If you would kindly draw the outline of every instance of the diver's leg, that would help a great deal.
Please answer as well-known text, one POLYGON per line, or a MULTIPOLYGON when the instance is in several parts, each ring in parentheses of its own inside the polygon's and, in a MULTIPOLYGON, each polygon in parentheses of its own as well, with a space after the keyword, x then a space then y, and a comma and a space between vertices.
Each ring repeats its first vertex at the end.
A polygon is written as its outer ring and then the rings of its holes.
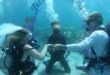
POLYGON ((46 73, 51 73, 52 69, 53 66, 56 61, 55 58, 51 58, 49 61, 48 65, 46 67, 46 73))
POLYGON ((71 70, 68 63, 65 59, 64 56, 59 60, 59 61, 64 68, 66 73, 70 73, 71 71, 71 70))

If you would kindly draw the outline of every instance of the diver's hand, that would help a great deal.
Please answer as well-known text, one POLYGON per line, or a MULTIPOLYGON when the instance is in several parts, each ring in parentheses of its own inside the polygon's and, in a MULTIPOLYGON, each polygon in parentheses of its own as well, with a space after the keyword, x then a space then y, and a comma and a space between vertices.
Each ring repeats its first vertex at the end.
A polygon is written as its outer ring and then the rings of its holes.
POLYGON ((54 44, 55 49, 57 47, 63 47, 65 45, 59 44, 54 44))
POLYGON ((61 44, 55 44, 54 46, 55 50, 66 50, 67 48, 65 45, 61 44))
POLYGON ((50 52, 54 52, 55 50, 54 45, 52 44, 47 44, 48 46, 48 51, 50 52))
POLYGON ((51 44, 45 44, 49 47, 50 46, 54 46, 51 44))

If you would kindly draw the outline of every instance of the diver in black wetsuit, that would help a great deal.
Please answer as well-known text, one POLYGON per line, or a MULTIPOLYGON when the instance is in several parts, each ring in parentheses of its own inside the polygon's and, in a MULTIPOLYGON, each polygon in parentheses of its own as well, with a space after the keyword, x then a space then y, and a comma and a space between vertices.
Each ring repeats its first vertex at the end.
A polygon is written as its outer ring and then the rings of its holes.
MULTIPOLYGON (((48 65, 46 67, 46 73, 51 73, 52 69, 53 66, 56 61, 59 61, 64 68, 65 69, 65 73, 70 73, 71 71, 69 65, 64 57, 65 51, 67 50, 58 50, 56 51, 50 50, 51 59, 49 61, 48 65)), ((66 45, 67 43, 66 44, 66 40, 65 36, 60 33, 60 26, 58 22, 54 22, 50 25, 52 25, 53 33, 49 38, 48 40, 48 44, 54 44, 52 45, 57 44, 61 44, 66 45)))

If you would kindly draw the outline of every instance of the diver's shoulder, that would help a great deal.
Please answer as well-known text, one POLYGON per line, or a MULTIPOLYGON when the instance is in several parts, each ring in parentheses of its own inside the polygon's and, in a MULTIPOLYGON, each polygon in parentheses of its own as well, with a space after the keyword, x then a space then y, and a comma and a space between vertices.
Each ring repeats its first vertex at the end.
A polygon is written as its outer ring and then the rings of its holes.
POLYGON ((108 34, 103 30, 97 30, 92 33, 96 34, 108 34))
POLYGON ((93 32, 92 35, 95 36, 108 36, 108 34, 103 30, 97 30, 93 32))

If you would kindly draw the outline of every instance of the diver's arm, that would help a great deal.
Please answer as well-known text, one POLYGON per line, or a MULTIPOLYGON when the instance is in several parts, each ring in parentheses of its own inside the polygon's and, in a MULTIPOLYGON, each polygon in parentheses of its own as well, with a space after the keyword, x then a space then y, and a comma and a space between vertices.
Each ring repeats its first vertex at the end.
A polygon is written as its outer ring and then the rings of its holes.
POLYGON ((68 48, 66 49, 72 52, 76 52, 80 53, 84 52, 82 51, 86 49, 91 45, 90 42, 89 43, 87 39, 84 40, 82 42, 73 44, 61 45, 63 44, 55 44, 54 46, 56 51, 57 50, 62 50, 60 49, 65 50, 67 50, 64 48, 68 48))
POLYGON ((26 55, 27 53, 28 55, 36 58, 37 59, 42 60, 44 57, 47 51, 48 45, 45 45, 42 51, 40 52, 39 53, 36 49, 29 45, 26 45, 25 48, 26 55))
MULTIPOLYGON (((59 50, 60 48, 67 47, 67 51, 68 50, 72 52, 74 52, 83 53, 85 49, 89 49, 95 42, 97 38, 97 33, 95 32, 93 32, 90 36, 86 38, 82 41, 79 43, 69 44, 65 45, 57 44, 56 43, 55 48, 58 48, 55 50, 59 50)), ((64 50, 65 50, 65 49, 64 48, 64 50)))
POLYGON ((90 36, 86 38, 82 41, 80 43, 68 44, 66 45, 67 49, 73 52, 75 52, 82 53, 84 50, 89 48, 92 47, 95 42, 97 38, 97 32, 93 32, 90 36))

